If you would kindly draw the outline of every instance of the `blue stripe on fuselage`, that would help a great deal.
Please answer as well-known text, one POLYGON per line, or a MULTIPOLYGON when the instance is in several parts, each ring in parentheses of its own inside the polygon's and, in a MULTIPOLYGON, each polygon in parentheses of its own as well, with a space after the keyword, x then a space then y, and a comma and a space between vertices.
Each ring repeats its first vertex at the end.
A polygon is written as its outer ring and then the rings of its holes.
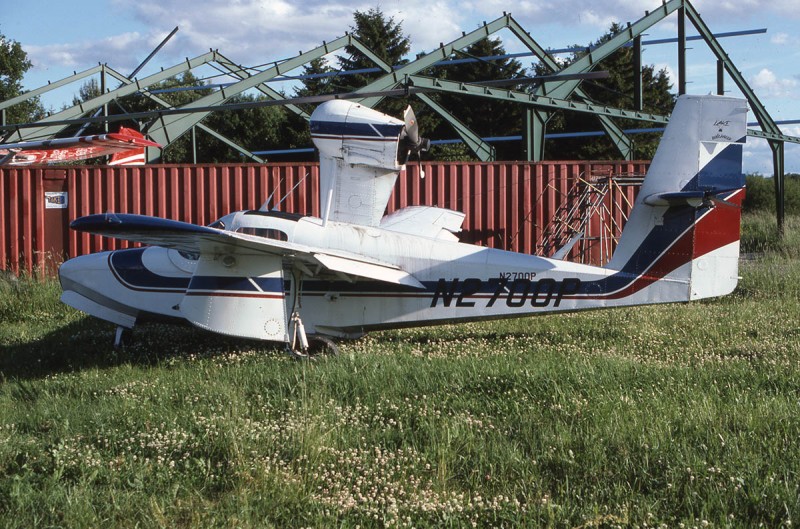
POLYGON ((146 268, 142 261, 142 255, 147 248, 137 248, 114 251, 109 255, 109 265, 112 271, 119 280, 129 288, 148 290, 186 290, 189 284, 189 277, 172 277, 159 275, 146 268))
POLYGON ((194 275, 191 280, 187 289, 192 290, 215 291, 223 292, 228 291, 260 293, 258 292, 280 293, 284 292, 283 280, 279 278, 269 277, 234 277, 212 276, 200 276, 194 275))
POLYGON ((383 138, 393 138, 399 135, 403 125, 395 124, 346 123, 331 121, 312 121, 310 125, 310 130, 312 135, 356 136, 362 137, 383 138))

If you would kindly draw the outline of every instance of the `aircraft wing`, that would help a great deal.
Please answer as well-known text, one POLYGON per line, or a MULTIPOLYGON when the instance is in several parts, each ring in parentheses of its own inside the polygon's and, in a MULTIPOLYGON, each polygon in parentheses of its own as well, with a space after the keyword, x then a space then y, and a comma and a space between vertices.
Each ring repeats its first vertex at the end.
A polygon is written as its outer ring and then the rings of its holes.
POLYGON ((418 288, 425 288, 417 279, 397 266, 350 252, 318 248, 172 220, 139 215, 106 213, 81 217, 70 224, 71 228, 78 231, 194 253, 220 254, 259 255, 279 256, 312 276, 327 272, 339 275, 346 279, 355 276, 418 288))
POLYGON ((0 144, 0 165, 20 166, 35 164, 47 164, 80 160, 109 155, 116 155, 116 159, 111 164, 123 164, 144 163, 144 147, 162 147, 158 143, 148 140, 138 131, 122 127, 119 132, 96 135, 23 142, 7 144, 0 144))

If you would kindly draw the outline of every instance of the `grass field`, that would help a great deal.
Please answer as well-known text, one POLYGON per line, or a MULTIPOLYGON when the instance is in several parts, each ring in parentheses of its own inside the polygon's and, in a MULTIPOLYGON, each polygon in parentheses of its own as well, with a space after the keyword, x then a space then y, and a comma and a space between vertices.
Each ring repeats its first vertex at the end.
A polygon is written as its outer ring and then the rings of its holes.
POLYGON ((261 344, 228 339, 187 327, 148 326, 136 330, 134 343, 123 350, 112 349, 113 328, 60 305, 58 284, 28 280, 0 283, 0 526, 6 527, 706 527, 790 527, 800 513, 800 221, 790 218, 783 242, 772 236, 770 216, 749 216, 744 229, 743 280, 733 296, 706 302, 379 333, 342 345, 340 356, 301 363, 261 344))

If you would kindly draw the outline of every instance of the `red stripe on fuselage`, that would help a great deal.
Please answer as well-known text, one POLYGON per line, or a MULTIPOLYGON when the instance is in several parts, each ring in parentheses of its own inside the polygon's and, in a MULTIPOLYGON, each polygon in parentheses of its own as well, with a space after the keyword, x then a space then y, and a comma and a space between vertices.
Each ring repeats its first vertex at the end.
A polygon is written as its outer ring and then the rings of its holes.
MULTIPOLYGON (((673 271, 699 257, 739 240, 741 208, 726 204, 720 204, 711 209, 699 219, 683 234, 675 242, 649 269, 628 286, 612 293, 586 297, 578 295, 572 296, 564 296, 564 299, 620 299, 631 295, 651 285, 673 271)), ((744 196, 744 189, 739 189, 724 200, 740 206, 744 196)))
POLYGON ((695 239, 693 255, 693 259, 697 258, 729 244, 740 240, 741 206, 745 196, 745 190, 740 188, 724 200, 733 204, 731 205, 722 203, 715 206, 713 211, 714 215, 709 215, 707 221, 697 224, 695 231, 695 239))

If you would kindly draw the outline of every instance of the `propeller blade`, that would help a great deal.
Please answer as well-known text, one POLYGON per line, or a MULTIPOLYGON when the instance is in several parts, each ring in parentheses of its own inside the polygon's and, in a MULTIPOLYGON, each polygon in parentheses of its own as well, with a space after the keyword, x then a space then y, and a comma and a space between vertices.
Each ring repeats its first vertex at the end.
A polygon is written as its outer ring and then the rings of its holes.
POLYGON ((406 132, 410 141, 415 147, 419 145, 420 141, 418 125, 415 115, 411 106, 409 105, 404 112, 404 119, 406 132))

